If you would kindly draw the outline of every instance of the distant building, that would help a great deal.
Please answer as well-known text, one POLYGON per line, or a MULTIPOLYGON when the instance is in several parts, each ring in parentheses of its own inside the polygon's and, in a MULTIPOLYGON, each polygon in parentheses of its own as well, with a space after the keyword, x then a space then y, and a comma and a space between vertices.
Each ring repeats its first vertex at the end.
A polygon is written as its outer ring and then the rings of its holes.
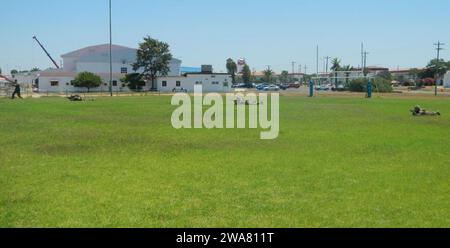
MULTIPOLYGON (((402 79, 404 81, 413 81, 417 79, 417 75, 413 75, 411 72, 412 69, 394 69, 389 71, 391 74, 393 79, 396 80, 402 79)), ((419 71, 423 69, 418 69, 419 71)))
POLYGON ((181 67, 180 72, 181 70, 181 74, 190 73, 196 73, 201 72, 201 68, 199 67, 181 67))
POLYGON ((7 78, 0 75, 0 96, 4 96, 9 95, 9 94, 11 90, 12 84, 7 78))
POLYGON ((237 63, 237 68, 238 74, 241 74, 245 65, 246 65, 246 60, 243 58, 242 58, 238 60, 237 63))
POLYGON ((319 74, 321 78, 326 77, 330 77, 331 81, 335 83, 335 79, 337 76, 337 82, 340 84, 346 83, 348 81, 355 79, 367 77, 368 78, 372 78, 376 76, 380 73, 389 71, 389 68, 374 66, 369 66, 365 68, 365 73, 363 72, 363 68, 353 68, 352 70, 348 71, 331 71, 328 75, 324 73, 323 74, 319 74))
MULTIPOLYGON (((84 48, 62 55, 63 65, 62 69, 51 69, 40 72, 39 79, 39 92, 46 92, 62 93, 67 92, 79 92, 87 89, 75 87, 73 81, 77 75, 82 72, 91 72, 96 74, 102 78, 103 83, 100 87, 90 90, 93 92, 100 92, 109 91, 110 69, 109 44, 93 46, 84 48)), ((126 74, 135 73, 132 64, 136 62, 137 49, 114 45, 112 47, 112 87, 114 92, 123 91, 129 91, 128 87, 120 81, 126 74)), ((171 82, 173 78, 179 78, 174 82, 181 80, 186 89, 194 88, 189 86, 192 76, 185 75, 194 75, 194 73, 202 73, 201 69, 190 67, 181 67, 182 61, 177 59, 172 59, 169 64, 170 69, 167 75, 163 77, 167 82, 171 82)), ((144 88, 144 90, 150 90, 151 86, 149 81, 144 88)), ((168 86, 157 89, 166 91, 168 86)), ((211 71, 210 75, 215 75, 211 71)), ((156 81, 165 81, 159 79, 156 81)), ((143 71, 137 70, 138 73, 143 71)), ((224 90, 221 88, 220 93, 224 90)))
POLYGON ((223 93, 230 92, 232 84, 232 79, 231 75, 224 73, 205 73, 201 72, 199 73, 187 73, 181 76, 170 77, 159 77, 157 81, 158 85, 158 90, 162 92, 176 92, 180 91, 193 92, 195 85, 201 85, 204 92, 214 92, 223 93))
POLYGON ((38 87, 40 72, 41 71, 35 71, 33 72, 22 72, 12 75, 11 78, 13 80, 20 84, 23 88, 33 88, 38 87))
POLYGON ((444 87, 446 88, 450 88, 450 71, 446 71, 448 72, 444 75, 444 80, 443 78, 444 83, 444 87))
MULTIPOLYGON (((50 69, 41 72, 39 78, 39 91, 44 92, 75 92, 85 90, 73 86, 73 81, 77 74, 83 72, 91 72, 97 74, 102 78, 103 84, 99 87, 90 91, 109 91, 109 73, 110 69, 109 48, 109 44, 100 45, 87 47, 62 55, 63 65, 62 69, 50 69)), ((113 91, 128 91, 128 88, 119 81, 126 75, 133 72, 132 64, 136 61, 137 49, 114 45, 112 47, 112 68, 113 76, 112 85, 113 91)), ((180 71, 181 61, 173 58, 169 65, 170 70, 168 75, 175 76, 180 75, 180 71)))

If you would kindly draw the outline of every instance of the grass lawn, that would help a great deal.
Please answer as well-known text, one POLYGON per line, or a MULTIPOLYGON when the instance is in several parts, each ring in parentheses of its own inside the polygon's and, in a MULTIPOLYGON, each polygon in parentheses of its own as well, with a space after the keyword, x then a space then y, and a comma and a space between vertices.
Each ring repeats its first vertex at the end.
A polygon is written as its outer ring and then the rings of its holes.
POLYGON ((50 98, 19 100, 0 99, 0 227, 450 227, 450 99, 375 98, 371 100, 352 97, 319 97, 311 99, 297 96, 281 97, 281 132, 277 140, 259 140, 259 130, 173 130, 169 120, 173 109, 168 96, 146 97, 100 98, 93 102, 73 103, 61 98, 50 98), (444 114, 440 117, 412 117, 408 111, 416 104, 431 110, 439 110, 444 114))

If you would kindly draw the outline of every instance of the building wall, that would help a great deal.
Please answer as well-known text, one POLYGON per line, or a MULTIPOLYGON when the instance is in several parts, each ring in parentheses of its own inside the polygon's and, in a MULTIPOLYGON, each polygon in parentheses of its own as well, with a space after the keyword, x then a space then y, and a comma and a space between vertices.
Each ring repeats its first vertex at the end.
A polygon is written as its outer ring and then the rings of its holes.
MULTIPOLYGON (((172 92, 174 88, 179 90, 183 88, 189 92, 193 92, 195 84, 202 84, 204 92, 217 92, 222 93, 227 92, 231 92, 232 80, 230 75, 214 74, 189 74, 186 76, 173 76, 159 77, 157 80, 157 89, 162 92, 172 92), (178 81, 181 86, 176 86, 178 81), (163 82, 166 82, 166 86, 163 86, 163 82)), ((39 78, 39 89, 40 93, 69 93, 86 92, 87 88, 80 88, 72 86, 72 80, 74 80, 76 74, 74 72, 73 75, 58 76, 44 75, 39 78), (57 85, 52 85, 52 82, 58 82, 57 85)), ((113 74, 113 91, 116 92, 130 92, 129 88, 123 85, 123 83, 119 80, 124 76, 120 74, 113 74)), ((100 87, 90 89, 90 92, 105 92, 109 91, 109 75, 101 75, 103 83, 100 87)), ((149 82, 143 90, 149 90, 151 86, 149 82)))
MULTIPOLYGON (((76 65, 76 72, 86 72, 84 71, 95 73, 109 73, 110 69, 110 65, 109 62, 77 62, 76 65)), ((132 73, 134 72, 133 68, 131 64, 115 63, 112 64, 113 73, 119 73, 121 74, 132 73), (126 72, 124 73, 121 68, 126 68, 126 72)), ((169 65, 170 70, 168 74, 168 76, 180 76, 180 73, 181 63, 180 63, 176 61, 172 61, 169 65)), ((142 70, 138 70, 138 72, 142 72, 142 70)))
MULTIPOLYGON (((63 66, 62 70, 65 72, 81 72, 86 71, 96 73, 108 73, 110 69, 109 45, 97 45, 99 46, 86 47, 68 54, 62 55, 63 62, 63 66)), ((132 64, 136 61, 137 49, 130 48, 113 45, 112 50, 113 73, 121 73, 121 68, 126 66, 128 73, 133 73, 132 64)), ((168 75, 171 76, 180 76, 181 61, 177 59, 172 59, 169 65, 170 71, 168 75)))
MULTIPOLYGON (((65 93, 86 92, 88 88, 80 88, 72 86, 72 81, 74 80, 74 76, 41 76, 39 79, 39 93, 65 93), (52 85, 52 81, 57 81, 58 85, 52 85)), ((124 86, 120 80, 121 76, 113 75, 113 92, 127 92, 129 91, 128 87, 124 86)), ((109 76, 102 76, 102 85, 99 87, 90 89, 90 92, 109 92, 109 76)))
POLYGON ((171 92, 175 89, 179 90, 184 89, 189 92, 193 92, 195 84, 202 84, 204 92, 219 92, 217 93, 231 92, 232 80, 231 75, 213 74, 187 74, 186 76, 176 77, 161 77, 157 79, 157 86, 159 91, 164 92, 171 92), (179 82, 179 85, 176 83, 179 82), (163 84, 165 81, 165 85, 163 84))
POLYGON ((444 79, 444 87, 446 88, 450 88, 450 71, 449 71, 445 74, 444 79))
POLYGON ((21 73, 13 75, 11 79, 18 82, 22 87, 32 87, 39 76, 39 72, 30 72, 28 73, 21 73))
POLYGON ((408 71, 404 71, 406 72, 391 72, 391 73, 393 80, 400 78, 398 77, 403 77, 403 78, 405 81, 414 80, 416 79, 414 75, 413 75, 408 71))
POLYGON ((68 72, 73 72, 77 70, 77 58, 71 57, 63 57, 63 71, 68 72))
MULTIPOLYGON (((91 62, 78 62, 76 65, 76 72, 80 73, 81 72, 103 73, 107 73, 110 71, 110 67, 109 62, 107 63, 91 62)), ((126 68, 126 72, 122 74, 133 73, 133 69, 131 65, 127 64, 117 63, 113 63, 112 65, 113 73, 122 73, 122 68, 126 68)))

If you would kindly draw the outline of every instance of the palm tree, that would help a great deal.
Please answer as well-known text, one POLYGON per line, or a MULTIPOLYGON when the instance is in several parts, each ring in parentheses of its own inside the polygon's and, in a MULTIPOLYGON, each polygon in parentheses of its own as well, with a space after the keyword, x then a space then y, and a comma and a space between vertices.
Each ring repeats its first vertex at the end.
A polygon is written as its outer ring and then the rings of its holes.
POLYGON ((335 87, 337 87, 338 80, 337 79, 338 75, 338 71, 342 70, 341 69, 340 63, 341 63, 340 59, 338 58, 333 58, 331 62, 332 63, 332 67, 331 68, 335 73, 335 87))
POLYGON ((237 69, 237 65, 230 57, 227 61, 226 66, 228 73, 231 74, 232 78, 232 83, 234 84, 236 83, 235 76, 236 78, 237 69))

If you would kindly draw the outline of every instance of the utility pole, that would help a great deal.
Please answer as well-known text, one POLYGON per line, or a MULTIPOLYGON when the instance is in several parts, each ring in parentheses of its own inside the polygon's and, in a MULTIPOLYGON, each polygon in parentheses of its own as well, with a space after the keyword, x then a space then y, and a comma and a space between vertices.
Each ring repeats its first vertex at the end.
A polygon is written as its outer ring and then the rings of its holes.
POLYGON ((364 75, 364 45, 365 44, 361 43, 361 69, 364 75))
POLYGON ((319 47, 317 44, 316 53, 316 75, 318 78, 319 74, 319 47))
POLYGON ((295 66, 296 62, 292 61, 294 62, 291 62, 292 66, 292 72, 291 81, 293 81, 295 77, 295 66))
POLYGON ((326 62, 326 67, 325 71, 327 76, 328 76, 328 69, 329 63, 329 59, 331 59, 331 57, 327 56, 324 58, 326 62))
POLYGON ((365 78, 367 75, 366 69, 367 63, 367 55, 370 54, 366 51, 364 51, 363 54, 363 73, 365 78))
POLYGON ((438 92, 438 81, 439 73, 440 55, 440 51, 445 49, 441 46, 444 46, 445 44, 438 41, 438 43, 435 43, 434 46, 436 46, 437 54, 436 70, 435 79, 435 96, 437 96, 438 92))
POLYGON ((112 81, 112 5, 111 0, 109 0, 109 36, 110 40, 109 45, 109 49, 110 55, 109 53, 110 65, 110 77, 109 86, 110 94, 111 98, 113 96, 112 81))

